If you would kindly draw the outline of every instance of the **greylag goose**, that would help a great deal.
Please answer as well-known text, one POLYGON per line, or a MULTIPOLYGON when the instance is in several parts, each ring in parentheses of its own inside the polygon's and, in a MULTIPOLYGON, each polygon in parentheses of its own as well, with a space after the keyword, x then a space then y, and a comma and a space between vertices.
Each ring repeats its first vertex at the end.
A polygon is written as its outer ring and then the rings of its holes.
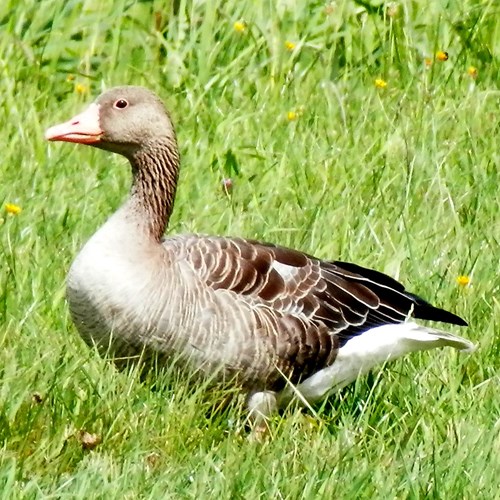
POLYGON ((410 317, 459 325, 468 324, 455 314, 433 306, 387 275, 346 262, 321 260, 296 250, 247 239, 191 235, 163 237, 173 208, 180 162, 175 132, 169 115, 160 99, 143 87, 125 86, 106 91, 87 109, 67 122, 49 128, 46 133, 47 140, 86 144, 125 156, 131 164, 132 186, 129 198, 88 241, 74 261, 68 275, 67 296, 72 319, 85 342, 114 359, 143 356, 144 352, 154 353, 166 362, 174 356, 195 372, 205 373, 219 380, 234 379, 246 393, 250 413, 262 419, 297 396, 305 402, 314 402, 343 387, 375 366, 412 352, 447 346, 470 352, 474 347, 471 342, 458 336, 409 321, 410 317))

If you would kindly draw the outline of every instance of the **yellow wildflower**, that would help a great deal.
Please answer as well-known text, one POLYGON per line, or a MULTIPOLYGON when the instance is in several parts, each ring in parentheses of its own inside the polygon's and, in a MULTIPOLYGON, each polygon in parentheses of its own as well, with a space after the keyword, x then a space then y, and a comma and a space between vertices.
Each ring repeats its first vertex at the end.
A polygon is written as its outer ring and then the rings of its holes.
POLYGON ((436 59, 443 62, 448 60, 449 58, 449 56, 447 52, 443 51, 438 51, 436 54, 436 59))
POLYGON ((75 89, 76 93, 81 94, 87 94, 89 90, 89 87, 86 85, 80 83, 76 83, 75 85, 75 89))
POLYGON ((293 51, 296 47, 296 43, 291 41, 286 41, 285 44, 285 48, 289 51, 293 51))
POLYGON ((470 283, 470 277, 466 275, 461 275, 456 278, 456 280, 457 284, 462 287, 465 287, 469 285, 470 283))
POLYGON ((6 203, 5 206, 5 211, 9 214, 14 215, 18 215, 22 210, 23 209, 19 206, 13 203, 6 203))
POLYGON ((384 89, 387 87, 388 83, 384 80, 381 78, 377 78, 374 82, 376 88, 383 89, 384 89))
POLYGON ((476 79, 478 75, 478 71, 476 67, 472 66, 469 66, 467 70, 467 73, 471 78, 476 79))
POLYGON ((237 33, 242 33, 246 31, 247 27, 246 23, 242 21, 236 21, 235 23, 234 21, 233 27, 234 31, 239 32, 237 33))
POLYGON ((288 121, 294 121, 298 119, 299 115, 299 114, 297 111, 291 110, 289 111, 288 111, 286 116, 288 121))

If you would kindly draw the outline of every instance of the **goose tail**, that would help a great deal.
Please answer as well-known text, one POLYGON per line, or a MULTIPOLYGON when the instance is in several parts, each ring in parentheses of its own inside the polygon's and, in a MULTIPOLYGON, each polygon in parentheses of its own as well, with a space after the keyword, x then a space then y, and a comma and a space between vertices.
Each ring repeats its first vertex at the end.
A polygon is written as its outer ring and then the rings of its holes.
POLYGON ((454 334, 437 329, 431 328, 413 323, 406 323, 407 327, 403 335, 404 335, 406 341, 409 345, 413 345, 417 348, 414 350, 424 350, 442 347, 452 347, 462 352, 467 353, 473 352, 475 350, 476 346, 469 340, 454 334))
POLYGON ((336 392, 375 367, 399 358, 410 353, 444 347, 451 347, 465 353, 470 353, 475 349, 475 345, 468 340, 457 335, 411 322, 396 324, 389 324, 376 327, 351 338, 340 348, 333 364, 316 373, 300 384, 295 391, 291 390, 285 391, 282 400, 286 402, 293 392, 298 391, 306 401, 311 402, 319 400, 329 393, 336 392))

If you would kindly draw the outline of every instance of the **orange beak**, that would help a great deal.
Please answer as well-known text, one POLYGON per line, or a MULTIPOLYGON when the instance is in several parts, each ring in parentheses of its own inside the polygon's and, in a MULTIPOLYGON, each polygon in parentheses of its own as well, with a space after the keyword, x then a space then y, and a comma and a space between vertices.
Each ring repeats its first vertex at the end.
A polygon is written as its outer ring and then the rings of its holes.
POLYGON ((66 122, 50 127, 45 134, 46 139, 52 141, 61 141, 85 144, 92 144, 100 142, 101 137, 103 133, 99 123, 99 105, 93 103, 86 110, 66 122))

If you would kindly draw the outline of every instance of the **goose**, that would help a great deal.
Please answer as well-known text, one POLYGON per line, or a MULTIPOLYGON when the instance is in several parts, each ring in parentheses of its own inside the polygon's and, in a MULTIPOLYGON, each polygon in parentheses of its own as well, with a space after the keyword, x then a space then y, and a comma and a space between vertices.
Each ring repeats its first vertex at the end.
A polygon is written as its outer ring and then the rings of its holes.
POLYGON ((255 421, 264 420, 295 398, 307 404, 316 402, 339 390, 372 368, 413 352, 448 346, 467 353, 475 349, 473 343, 454 334, 416 323, 414 319, 435 321, 464 326, 468 325, 461 317, 431 304, 406 290, 398 281, 380 272, 347 262, 322 260, 297 250, 248 239, 188 234, 164 236, 174 204, 180 161, 175 131, 169 114, 158 96, 145 87, 123 86, 105 91, 84 111, 66 122, 53 126, 46 131, 46 140, 85 144, 127 157, 131 167, 132 187, 127 200, 86 243, 70 267, 67 280, 67 299, 72 319, 83 341, 114 361, 148 359, 145 352, 168 364, 174 358, 190 371, 221 381, 233 381, 246 398, 248 412, 255 421))

